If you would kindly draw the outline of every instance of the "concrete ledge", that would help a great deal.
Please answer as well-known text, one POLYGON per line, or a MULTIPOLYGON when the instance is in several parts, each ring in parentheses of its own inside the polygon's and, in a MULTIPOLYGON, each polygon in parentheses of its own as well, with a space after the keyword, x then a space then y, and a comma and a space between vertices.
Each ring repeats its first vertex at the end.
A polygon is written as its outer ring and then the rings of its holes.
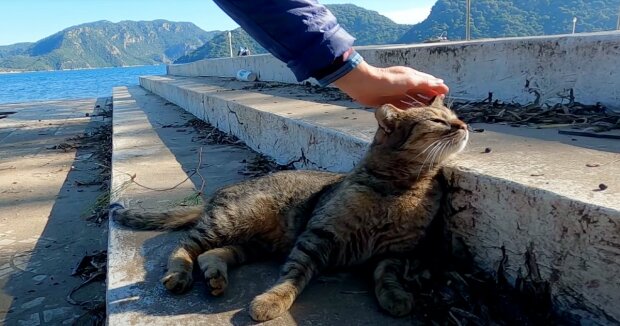
MULTIPOLYGON (((468 151, 444 170, 451 189, 450 203, 456 211, 449 221, 450 230, 464 239, 479 266, 493 274, 502 260, 507 266, 507 276, 510 282, 534 273, 539 280, 550 284, 556 309, 585 323, 620 323, 620 283, 617 276, 620 262, 620 165, 609 164, 596 168, 585 167, 589 163, 608 163, 620 158, 618 154, 583 149, 567 145, 489 132, 473 135, 468 151), (601 182, 609 187, 604 191, 595 191, 601 182), (493 148, 492 153, 484 154, 485 147, 493 148), (531 270, 536 265, 537 274, 531 270)), ((281 164, 292 164, 299 167, 337 171, 348 171, 361 157, 376 127, 371 113, 360 109, 349 109, 319 94, 308 94, 308 87, 277 85, 263 87, 224 79, 163 76, 141 78, 141 85, 223 130, 237 136, 252 148, 273 157, 281 164)))
POLYGON ((321 100, 319 95, 309 95, 306 91, 293 87, 274 88, 275 95, 257 91, 250 92, 243 90, 248 84, 224 79, 202 78, 197 79, 166 76, 141 78, 141 85, 146 89, 185 109, 197 117, 228 133, 238 136, 251 148, 274 158, 279 164, 299 166, 343 172, 349 171, 364 154, 368 141, 375 131, 375 121, 371 113, 361 110, 343 110, 341 105, 326 103, 316 105, 312 100, 321 100), (300 96, 309 96, 311 101, 296 99, 300 96), (356 122, 354 126, 350 123, 354 118, 356 122))
MULTIPOLYGON (((433 44, 358 47, 359 51, 369 63, 382 67, 397 65, 411 66, 443 78, 450 87, 452 97, 474 100, 486 99, 489 92, 493 92, 493 98, 508 102, 527 104, 534 102, 553 104, 568 100, 572 93, 576 101, 586 104, 600 103, 613 109, 620 109, 620 65, 616 63, 620 52, 620 32, 600 32, 550 36, 513 38, 433 44)), ((286 65, 270 55, 204 60, 186 64, 168 66, 168 74, 182 76, 208 76, 233 77, 239 69, 247 69, 257 72, 261 80, 298 83, 286 65)))
MULTIPOLYGON (((194 188, 191 182, 182 184, 171 192, 155 192, 138 186, 130 181, 132 174, 140 182, 154 188, 163 188, 170 187, 171 180, 180 181, 186 177, 186 173, 155 131, 145 112, 138 109, 135 99, 126 87, 114 88, 113 115, 113 144, 111 190, 111 202, 121 201, 128 205, 155 209, 167 207, 173 202, 193 193, 194 188)), ((144 237, 136 236, 136 232, 122 228, 110 221, 108 248, 107 303, 108 325, 132 325, 137 324, 144 312, 142 308, 143 301, 157 302, 159 298, 145 298, 143 288, 148 287, 156 288, 158 284, 157 279, 147 279, 148 265, 141 247, 144 237)), ((155 233, 150 231, 151 236, 155 233)))

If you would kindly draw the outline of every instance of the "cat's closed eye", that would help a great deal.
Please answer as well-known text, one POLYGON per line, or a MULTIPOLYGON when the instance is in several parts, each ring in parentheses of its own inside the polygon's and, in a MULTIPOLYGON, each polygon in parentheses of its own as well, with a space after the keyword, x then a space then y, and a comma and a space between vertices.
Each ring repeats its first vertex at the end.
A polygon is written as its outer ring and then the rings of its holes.
POLYGON ((445 126, 449 128, 451 127, 448 121, 441 119, 436 118, 428 120, 431 121, 431 122, 445 126))

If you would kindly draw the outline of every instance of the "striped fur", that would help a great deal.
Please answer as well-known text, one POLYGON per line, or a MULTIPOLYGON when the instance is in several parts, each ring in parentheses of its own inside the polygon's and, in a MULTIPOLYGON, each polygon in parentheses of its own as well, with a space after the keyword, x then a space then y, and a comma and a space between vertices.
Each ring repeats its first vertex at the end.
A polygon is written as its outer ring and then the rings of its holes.
POLYGON ((197 206, 193 207, 182 207, 176 208, 163 212, 149 212, 133 210, 117 209, 115 213, 115 217, 118 222, 124 225, 135 229, 152 230, 172 230, 192 226, 201 218, 204 213, 204 207, 197 206))
POLYGON ((390 256, 414 250, 438 210, 441 191, 435 178, 440 163, 461 150, 467 142, 467 126, 437 100, 432 106, 401 111, 388 104, 375 112, 379 128, 365 158, 352 172, 346 175, 308 171, 286 171, 247 181, 221 189, 211 197, 199 218, 181 211, 145 214, 132 210, 120 210, 114 218, 122 224, 141 229, 168 229, 191 226, 182 242, 170 256, 167 274, 161 279, 166 288, 175 293, 182 293, 191 286, 193 264, 197 261, 212 295, 221 295, 228 285, 227 268, 276 255, 288 255, 276 284, 250 303, 250 316, 257 321, 270 320, 287 311, 312 278, 325 269, 363 264, 374 257, 388 257, 378 263, 375 272, 375 293, 382 308, 394 315, 401 316, 409 313, 413 304, 411 295, 402 285, 403 262, 390 256))

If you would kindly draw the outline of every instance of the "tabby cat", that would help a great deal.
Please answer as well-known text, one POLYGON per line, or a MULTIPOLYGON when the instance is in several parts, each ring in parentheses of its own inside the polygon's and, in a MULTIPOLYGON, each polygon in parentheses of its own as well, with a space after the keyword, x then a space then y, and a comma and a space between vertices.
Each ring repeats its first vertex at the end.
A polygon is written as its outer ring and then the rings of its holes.
POLYGON ((401 282, 404 263, 394 255, 414 250, 439 207, 441 191, 435 178, 440 163, 464 148, 468 139, 467 126, 445 107, 440 99, 435 99, 431 106, 404 110, 386 104, 375 112, 379 127, 366 156, 352 172, 347 175, 312 171, 284 171, 232 185, 217 191, 208 201, 205 207, 176 209, 168 212, 151 213, 119 208, 113 214, 117 222, 135 229, 170 229, 189 228, 184 239, 169 258, 167 272, 161 281, 173 293, 184 293, 192 285, 193 262, 197 261, 211 293, 217 296, 224 292, 228 283, 227 268, 278 254, 289 254, 276 284, 266 292, 254 298, 250 305, 250 316, 257 321, 270 320, 286 312, 311 279, 325 269, 362 264, 373 258, 380 258, 374 273, 376 297, 382 308, 396 316, 408 314, 412 308, 413 298, 401 282))

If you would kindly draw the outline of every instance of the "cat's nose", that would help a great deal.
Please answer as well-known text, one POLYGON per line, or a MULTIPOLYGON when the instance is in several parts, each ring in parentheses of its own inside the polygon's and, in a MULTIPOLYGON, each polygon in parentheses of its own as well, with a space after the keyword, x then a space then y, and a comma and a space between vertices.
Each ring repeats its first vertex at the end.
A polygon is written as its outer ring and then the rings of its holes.
POLYGON ((454 120, 452 121, 451 122, 451 128, 455 130, 461 129, 466 130, 467 130, 467 124, 460 120, 454 120))

